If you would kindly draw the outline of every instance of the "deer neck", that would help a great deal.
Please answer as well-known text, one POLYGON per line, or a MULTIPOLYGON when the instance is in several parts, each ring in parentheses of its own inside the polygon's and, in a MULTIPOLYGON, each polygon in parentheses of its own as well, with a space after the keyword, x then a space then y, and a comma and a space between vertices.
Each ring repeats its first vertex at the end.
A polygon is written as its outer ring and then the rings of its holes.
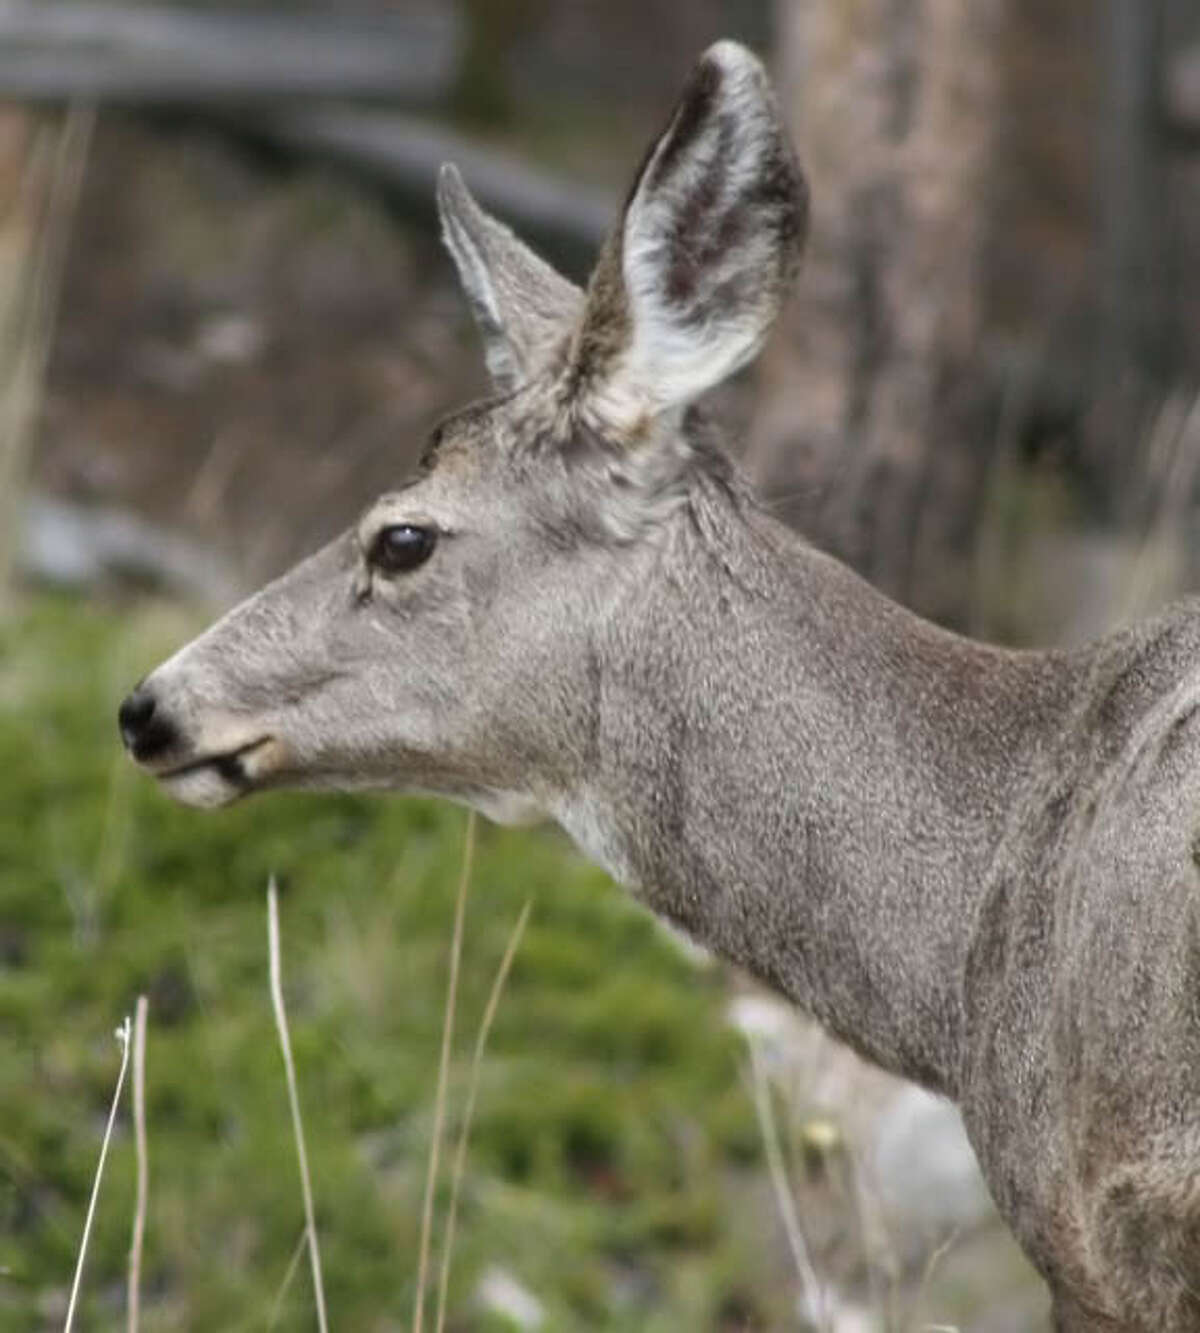
POLYGON ((696 498, 648 574, 599 632, 587 770, 555 810, 578 843, 647 904, 713 950, 788 995, 871 1060, 942 1091, 953 1093, 961 1060, 962 980, 979 901, 1016 802, 1039 754, 1038 737, 1054 734, 1066 687, 1063 657, 1012 653, 966 642, 916 618, 743 502, 724 494, 696 498))

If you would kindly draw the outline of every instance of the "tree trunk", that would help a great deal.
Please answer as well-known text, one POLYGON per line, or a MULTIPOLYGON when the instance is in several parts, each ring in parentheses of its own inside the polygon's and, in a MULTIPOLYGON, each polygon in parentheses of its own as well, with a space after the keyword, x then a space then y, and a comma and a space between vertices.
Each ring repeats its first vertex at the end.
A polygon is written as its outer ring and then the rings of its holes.
POLYGON ((813 191, 813 227, 800 293, 763 365, 763 407, 752 435, 750 465, 764 487, 815 541, 840 554, 886 591, 947 622, 963 620, 969 588, 967 551, 992 436, 979 360, 981 279, 998 86, 996 30, 1004 0, 856 0, 847 4, 811 5, 777 0, 782 95, 813 191))
POLYGON ((1104 39, 1105 88, 1100 172, 1101 244, 1100 284, 1102 344, 1100 348, 1100 384, 1131 372, 1144 382, 1164 385, 1172 374, 1169 333, 1166 144, 1160 125, 1164 12, 1162 0, 1107 0, 1104 39))

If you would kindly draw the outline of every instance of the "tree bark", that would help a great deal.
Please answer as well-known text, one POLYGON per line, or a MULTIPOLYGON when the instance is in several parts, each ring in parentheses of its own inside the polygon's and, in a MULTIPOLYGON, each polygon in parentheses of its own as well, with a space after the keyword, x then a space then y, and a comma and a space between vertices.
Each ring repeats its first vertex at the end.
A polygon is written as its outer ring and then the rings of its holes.
POLYGON ((782 95, 813 191, 813 226, 801 289, 763 369, 764 404, 752 435, 750 467, 813 539, 844 557, 884 590, 947 622, 964 619, 970 580, 965 554, 988 460, 987 388, 977 370, 981 320, 981 282, 997 104, 996 33, 1005 0, 857 0, 849 4, 811 5, 777 0, 782 95))
POLYGON ((1167 273, 1166 147, 1159 122, 1164 16, 1162 0, 1107 0, 1104 40, 1105 85, 1101 181, 1101 247, 1100 284, 1102 325, 1101 384, 1130 370, 1147 381, 1165 382, 1169 375, 1167 273))

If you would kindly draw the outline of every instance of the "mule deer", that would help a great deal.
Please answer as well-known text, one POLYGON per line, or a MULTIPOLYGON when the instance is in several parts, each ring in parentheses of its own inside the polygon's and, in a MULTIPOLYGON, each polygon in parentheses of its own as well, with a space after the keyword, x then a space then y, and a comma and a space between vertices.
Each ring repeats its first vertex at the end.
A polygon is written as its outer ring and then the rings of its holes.
POLYGON ((501 822, 548 816, 652 909, 787 995, 869 1059, 957 1100, 996 1202, 1051 1287, 1057 1329, 1176 1332, 1200 1326, 1200 609, 1189 603, 1078 652, 1017 653, 966 641, 916 618, 784 528, 757 506, 692 404, 759 349, 793 276, 805 229, 806 191, 758 61, 728 41, 702 57, 664 134, 650 149, 585 295, 477 207, 453 168, 443 168, 438 195, 444 234, 483 336, 495 395, 450 417, 434 432, 418 474, 370 506, 355 528, 235 609, 154 672, 122 703, 119 723, 128 749, 180 801, 206 807, 279 786, 415 789, 462 800, 501 822))

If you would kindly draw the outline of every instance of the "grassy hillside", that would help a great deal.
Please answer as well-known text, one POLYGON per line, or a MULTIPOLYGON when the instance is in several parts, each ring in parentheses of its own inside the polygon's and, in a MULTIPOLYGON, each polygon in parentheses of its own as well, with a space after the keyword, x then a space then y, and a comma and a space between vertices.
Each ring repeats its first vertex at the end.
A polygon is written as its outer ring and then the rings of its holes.
MULTIPOLYGON (((332 1326, 342 1330, 406 1329, 410 1317, 450 929, 465 814, 447 805, 409 800, 277 795, 209 816, 174 807, 119 756, 112 713, 126 686, 191 629, 179 613, 148 607, 116 611, 38 597, 0 622, 0 1326, 60 1328, 90 1182, 119 1061, 112 1031, 143 989, 150 998, 147 1074, 151 1169, 143 1329, 263 1329, 302 1228, 302 1216, 283 1074, 268 999, 264 889, 269 873, 279 876, 287 997, 308 1132, 332 1326)), ((500 1266, 539 1298, 548 1329, 736 1329, 772 1324, 758 1235, 746 1235, 728 1204, 758 1160, 757 1138, 736 1038, 723 1029, 720 977, 694 968, 648 919, 554 834, 482 827, 467 925, 451 1117, 461 1107, 476 1024, 510 930, 527 896, 535 906, 493 1033, 482 1084, 456 1248, 451 1328, 506 1328, 475 1299, 481 1273, 500 1266)), ((123 1280, 135 1175, 131 1135, 124 1115, 103 1190, 86 1281, 86 1328, 123 1328, 123 1280)), ((306 1270, 290 1286, 276 1328, 315 1328, 306 1270)))

